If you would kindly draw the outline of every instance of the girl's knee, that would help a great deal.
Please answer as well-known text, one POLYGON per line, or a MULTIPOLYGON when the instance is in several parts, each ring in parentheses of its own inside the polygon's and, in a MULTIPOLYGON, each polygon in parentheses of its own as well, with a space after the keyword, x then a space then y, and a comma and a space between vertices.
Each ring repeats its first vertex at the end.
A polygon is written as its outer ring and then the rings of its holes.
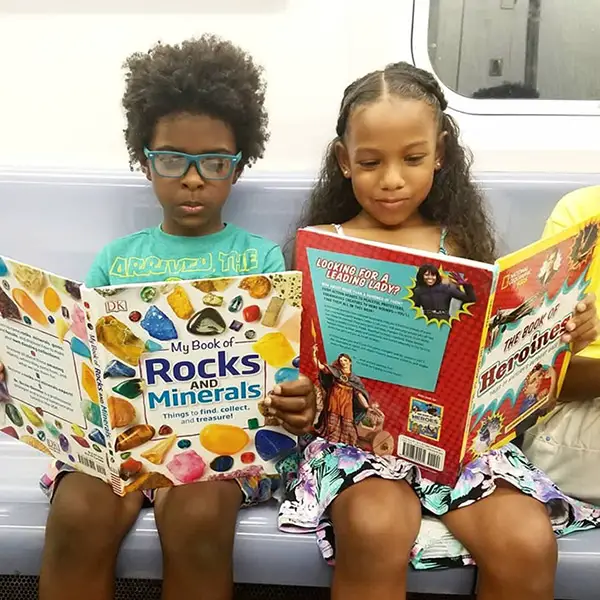
POLYGON ((231 554, 236 518, 241 504, 241 492, 235 482, 208 482, 169 489, 160 503, 155 508, 156 520, 163 550, 167 554, 188 554, 191 547, 198 552, 206 551, 215 554, 222 552, 231 554))
POLYGON ((382 561, 406 565, 413 544, 419 530, 421 519, 421 509, 419 501, 408 485, 402 482, 393 482, 374 478, 357 484, 340 495, 333 504, 331 513, 336 537, 336 546, 339 554, 349 552, 357 556, 368 556, 370 561, 382 561))

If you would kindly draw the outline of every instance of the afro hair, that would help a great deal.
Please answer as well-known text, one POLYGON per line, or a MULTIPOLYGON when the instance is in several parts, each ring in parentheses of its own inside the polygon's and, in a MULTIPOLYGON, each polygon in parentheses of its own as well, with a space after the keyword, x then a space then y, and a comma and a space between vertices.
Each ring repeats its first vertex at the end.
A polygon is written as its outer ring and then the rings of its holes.
POLYGON ((124 131, 131 167, 144 161, 144 147, 150 146, 156 124, 162 117, 179 113, 202 114, 221 120, 232 128, 238 149, 242 154, 242 166, 250 166, 263 155, 268 136, 268 118, 264 105, 266 85, 263 78, 262 68, 254 64, 251 56, 230 42, 213 35, 204 35, 198 39, 191 39, 179 45, 169 45, 158 43, 146 53, 134 53, 124 62, 126 87, 122 102, 125 112, 127 126, 124 131))

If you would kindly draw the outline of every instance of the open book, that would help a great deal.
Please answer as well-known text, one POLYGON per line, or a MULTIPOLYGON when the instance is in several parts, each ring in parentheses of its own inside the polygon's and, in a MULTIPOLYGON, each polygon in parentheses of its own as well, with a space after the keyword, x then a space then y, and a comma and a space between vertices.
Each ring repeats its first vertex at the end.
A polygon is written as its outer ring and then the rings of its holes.
POLYGON ((318 434, 332 441, 355 445, 379 455, 397 455, 421 466, 428 477, 445 484, 454 484, 463 464, 513 439, 553 411, 570 358, 570 347, 560 339, 578 301, 584 297, 598 246, 599 221, 585 223, 498 260, 492 265, 350 238, 310 228, 298 232, 296 265, 303 273, 303 302, 301 370, 318 385, 319 409, 315 427, 318 434))
POLYGON ((81 284, 0 256, 0 361, 5 364, 6 385, 0 384, 0 431, 7 434, 81 471, 109 482, 119 496, 132 491, 217 479, 275 473, 275 462, 296 446, 296 440, 268 416, 260 404, 276 383, 297 379, 301 305, 301 274, 294 272, 253 276, 88 289, 81 284))

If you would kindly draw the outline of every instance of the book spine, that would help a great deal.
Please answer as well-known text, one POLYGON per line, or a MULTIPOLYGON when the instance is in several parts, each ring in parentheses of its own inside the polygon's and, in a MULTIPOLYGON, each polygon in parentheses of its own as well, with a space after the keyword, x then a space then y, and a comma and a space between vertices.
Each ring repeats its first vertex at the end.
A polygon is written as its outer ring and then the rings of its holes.
POLYGON ((82 286, 81 290, 82 296, 86 303, 86 320, 88 327, 88 336, 100 406, 102 429, 106 442, 106 448, 105 452, 107 469, 109 473, 109 480, 107 481, 117 495, 124 496, 123 483, 115 466, 113 447, 114 443, 109 414, 107 399, 104 393, 104 380, 103 375, 106 364, 105 353, 99 343, 97 338, 95 324, 101 315, 102 310, 99 306, 100 298, 95 292, 82 286))
POLYGON ((463 441, 459 457, 461 465, 465 456, 470 435, 470 427, 472 411, 477 389, 482 362, 483 362, 485 346, 489 328, 489 324, 495 299, 500 269, 496 264, 494 267, 494 274, 489 296, 488 304, 486 310, 485 318, 480 341, 479 354, 476 368, 473 375, 473 382, 468 410, 466 416, 466 420, 464 428, 463 441))

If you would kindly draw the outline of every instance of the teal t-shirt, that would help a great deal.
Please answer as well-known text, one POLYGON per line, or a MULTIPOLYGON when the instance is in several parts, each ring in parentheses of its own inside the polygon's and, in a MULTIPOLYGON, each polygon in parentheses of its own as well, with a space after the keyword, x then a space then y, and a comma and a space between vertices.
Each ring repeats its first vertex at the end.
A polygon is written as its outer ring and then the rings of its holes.
POLYGON ((96 258, 86 278, 86 287, 92 287, 190 279, 197 279, 280 272, 285 270, 284 258, 280 248, 275 243, 227 223, 221 231, 206 236, 192 237, 173 236, 165 233, 160 227, 150 228, 116 240, 103 248, 96 258))

